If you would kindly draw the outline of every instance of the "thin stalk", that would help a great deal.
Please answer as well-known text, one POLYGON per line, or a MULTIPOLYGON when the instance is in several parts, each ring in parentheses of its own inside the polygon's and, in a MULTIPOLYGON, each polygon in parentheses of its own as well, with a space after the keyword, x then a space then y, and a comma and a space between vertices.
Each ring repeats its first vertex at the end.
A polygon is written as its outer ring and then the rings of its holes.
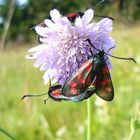
POLYGON ((135 130, 134 125, 134 115, 131 120, 130 129, 130 133, 128 139, 128 140, 132 140, 132 138, 134 134, 135 130))
POLYGON ((0 48, 1 51, 5 48, 6 40, 9 28, 11 23, 15 8, 16 8, 16 0, 10 0, 9 2, 9 6, 7 12, 7 16, 4 22, 4 27, 1 39, 1 43, 0 48))
POLYGON ((5 135, 11 140, 15 140, 7 131, 0 127, 0 132, 1 132, 5 135))
POLYGON ((91 140, 91 104, 90 101, 91 103, 90 99, 91 101, 90 97, 87 101, 87 140, 91 140))
POLYGON ((134 134, 135 130, 133 129, 132 129, 129 135, 128 140, 132 140, 132 138, 134 134))

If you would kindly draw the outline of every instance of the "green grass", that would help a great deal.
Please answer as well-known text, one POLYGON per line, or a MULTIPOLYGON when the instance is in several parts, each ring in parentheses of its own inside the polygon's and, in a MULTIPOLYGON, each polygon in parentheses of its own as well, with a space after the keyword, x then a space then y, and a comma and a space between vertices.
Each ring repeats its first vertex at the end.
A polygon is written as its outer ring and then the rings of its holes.
MULTIPOLYGON (((86 140, 86 101, 78 103, 68 102, 55 102, 49 99, 46 105, 43 102, 44 97, 26 99, 23 101, 21 101, 21 97, 25 94, 30 93, 42 93, 47 92, 47 86, 44 87, 42 77, 43 73, 36 69, 32 65, 33 61, 23 59, 26 53, 27 55, 27 49, 21 49, 8 50, 4 52, 0 53, 0 122, 0 127, 7 131, 16 140, 78 140, 86 140)), ((103 103, 100 101, 98 106, 95 102, 97 102, 97 98, 95 94, 91 97, 92 103, 92 130, 92 140, 126 140, 130 132, 130 125, 135 103, 140 103, 140 34, 140 27, 130 27, 116 26, 114 31, 112 35, 113 35, 116 40, 117 44, 117 48, 114 52, 113 55, 125 57, 133 57, 137 60, 137 65, 130 61, 119 60, 111 58, 113 69, 111 70, 112 78, 115 90, 115 97, 113 101, 108 103, 103 103)), ((140 134, 140 130, 137 130, 134 135, 133 140, 139 140, 140 134)), ((7 136, 0 132, 0 140, 6 140, 9 138, 7 136)), ((137 112, 137 115, 140 115, 140 112, 137 112)))

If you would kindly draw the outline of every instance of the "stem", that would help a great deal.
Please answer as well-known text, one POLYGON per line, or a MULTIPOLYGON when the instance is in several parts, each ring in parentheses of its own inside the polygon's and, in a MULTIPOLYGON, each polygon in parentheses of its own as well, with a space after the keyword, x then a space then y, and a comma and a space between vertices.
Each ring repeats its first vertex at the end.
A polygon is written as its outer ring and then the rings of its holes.
POLYGON ((7 131, 0 127, 0 132, 1 132, 9 138, 11 139, 9 140, 15 140, 7 131))
POLYGON ((129 135, 128 140, 131 140, 134 134, 135 130, 133 129, 132 129, 129 135))
POLYGON ((91 98, 87 99, 87 140, 91 140, 91 106, 90 99, 91 98))
POLYGON ((133 136, 135 131, 134 126, 134 116, 131 120, 130 129, 130 133, 128 139, 129 140, 131 140, 133 136))
POLYGON ((4 49, 6 41, 8 30, 10 26, 11 21, 14 13, 14 11, 16 7, 16 0, 10 0, 7 13, 7 16, 4 22, 4 26, 3 33, 1 39, 1 43, 0 50, 2 51, 4 49))

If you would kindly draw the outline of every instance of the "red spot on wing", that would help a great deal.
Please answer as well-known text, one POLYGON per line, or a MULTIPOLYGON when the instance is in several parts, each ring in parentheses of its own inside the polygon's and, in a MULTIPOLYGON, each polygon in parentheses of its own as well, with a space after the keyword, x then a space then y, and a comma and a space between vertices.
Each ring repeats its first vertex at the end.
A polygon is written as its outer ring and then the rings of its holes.
POLYGON ((91 62, 90 62, 86 68, 87 71, 90 71, 92 67, 93 66, 91 62))
POLYGON ((80 74, 77 78, 80 83, 85 84, 85 80, 80 74))
POLYGON ((61 95, 60 94, 59 90, 57 89, 53 91, 52 94, 54 97, 57 96, 61 95))
POLYGON ((101 92, 101 96, 103 97, 110 93, 111 92, 111 88, 110 87, 106 87, 104 91, 101 92))
POLYGON ((106 92, 102 91, 101 93, 101 97, 104 97, 106 94, 106 92))
POLYGON ((77 94, 77 92, 76 88, 71 88, 71 92, 73 95, 77 94))
POLYGON ((72 81, 69 83, 70 87, 76 87, 76 83, 73 81, 72 81))
POLYGON ((105 90, 106 93, 110 93, 111 92, 111 88, 110 87, 106 87, 105 90))
POLYGON ((111 80, 107 79, 103 81, 102 81, 101 85, 104 86, 110 82, 110 81, 111 80))
POLYGON ((68 18, 72 18, 77 16, 79 14, 75 13, 71 13, 67 15, 68 18))

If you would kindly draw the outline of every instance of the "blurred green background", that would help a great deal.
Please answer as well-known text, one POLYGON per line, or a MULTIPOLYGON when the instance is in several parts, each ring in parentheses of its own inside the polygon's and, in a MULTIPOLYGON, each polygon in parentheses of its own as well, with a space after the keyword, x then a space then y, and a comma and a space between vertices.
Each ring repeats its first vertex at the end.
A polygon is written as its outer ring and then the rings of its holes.
MULTIPOLYGON (((16 140, 86 140, 86 126, 87 122, 86 113, 86 101, 78 103, 68 102, 54 102, 53 100, 49 99, 45 105, 43 102, 44 97, 26 99, 21 102, 21 98, 24 94, 31 93, 42 93, 47 92, 48 88, 43 82, 42 77, 43 73, 33 67, 33 61, 25 60, 25 56, 27 53, 27 49, 36 45, 37 45, 36 35, 35 32, 30 30, 31 27, 39 23, 44 19, 49 17, 49 11, 54 8, 58 9, 64 15, 71 12, 78 11, 84 11, 89 8, 93 8, 100 0, 42 0, 37 1, 33 0, 0 0, 0 69, 0 140, 6 140, 9 138, 2 132, 2 128, 7 132, 16 140)), ((94 95, 91 97, 92 103, 92 140, 127 140, 131 131, 130 127, 135 128, 136 130, 133 136, 132 140, 140 140, 140 129, 136 129, 140 127, 140 48, 140 0, 105 0, 107 1, 97 7, 95 13, 99 15, 106 15, 115 18, 114 27, 112 34, 116 41, 116 49, 113 54, 113 55, 125 57, 132 57, 136 59, 137 65, 130 61, 119 60, 112 58, 111 60, 113 68, 111 71, 115 92, 115 99, 111 102, 104 102, 94 95)))

